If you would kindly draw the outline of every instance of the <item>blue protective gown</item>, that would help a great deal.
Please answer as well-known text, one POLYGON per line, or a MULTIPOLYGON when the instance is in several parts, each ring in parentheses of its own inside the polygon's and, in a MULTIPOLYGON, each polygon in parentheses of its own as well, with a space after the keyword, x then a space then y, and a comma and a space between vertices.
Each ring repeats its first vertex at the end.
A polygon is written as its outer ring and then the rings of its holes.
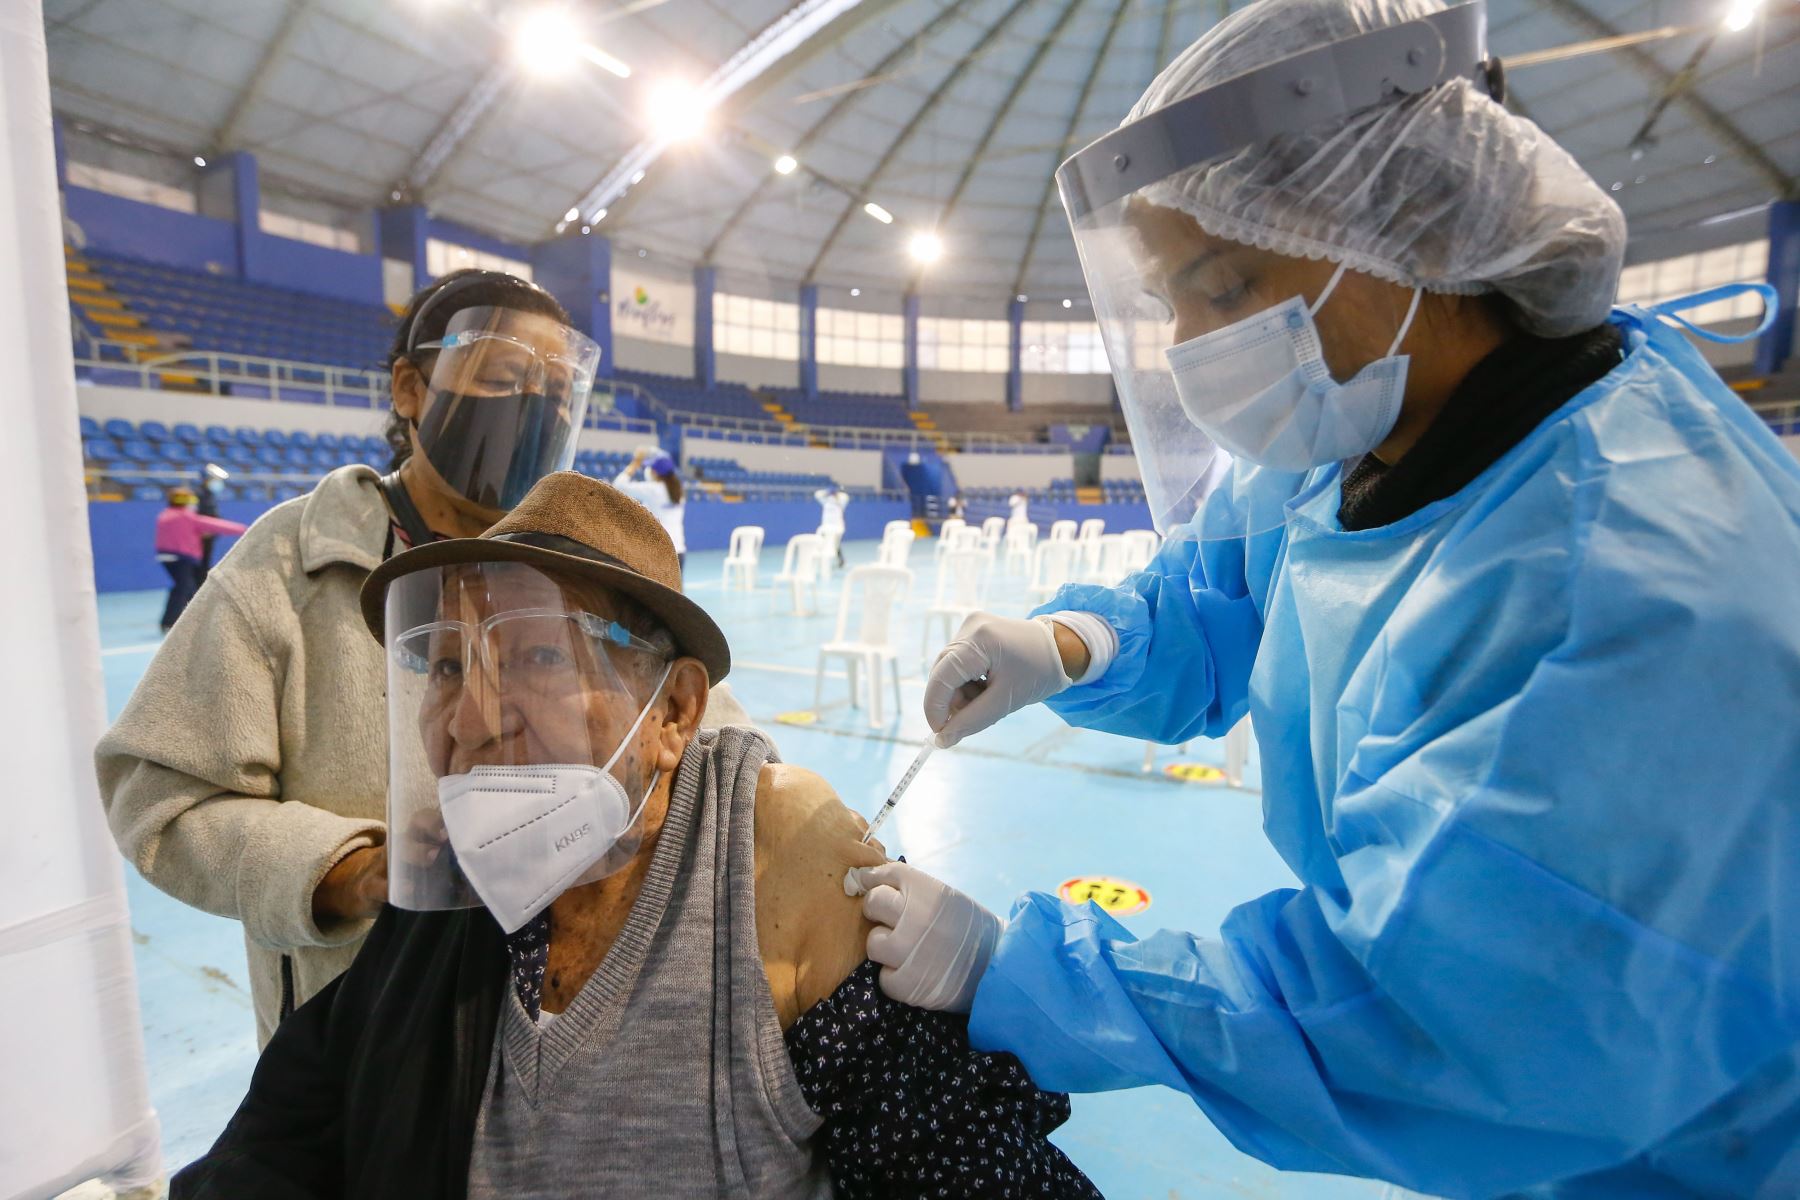
POLYGON ((1031 893, 1019 902, 976 997, 970 1033, 978 1049, 1013 1051, 1044 1088, 1085 1092, 1160 1083, 1187 1092, 1237 1147, 1280 1168, 1368 1175, 1446 1196, 1800 1196, 1800 466, 1679 335, 1642 310, 1617 310, 1628 356, 1460 492, 1387 527, 1347 533, 1338 522, 1340 468, 1298 476, 1243 469, 1146 571, 1116 588, 1067 587, 1048 608, 1099 612, 1119 633, 1119 655, 1102 678, 1050 701, 1071 724, 1163 742, 1223 734, 1248 710, 1263 748, 1264 830, 1303 885, 1237 907, 1217 938, 1165 931, 1140 940, 1098 909, 1031 893))

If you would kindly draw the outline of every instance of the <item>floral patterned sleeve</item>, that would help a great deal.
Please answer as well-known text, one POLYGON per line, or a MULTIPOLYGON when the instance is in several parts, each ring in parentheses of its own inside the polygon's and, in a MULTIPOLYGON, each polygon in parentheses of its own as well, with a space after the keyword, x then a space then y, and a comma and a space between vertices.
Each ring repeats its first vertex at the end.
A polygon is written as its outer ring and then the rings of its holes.
POLYGON ((788 1031, 786 1041, 803 1096, 825 1122, 818 1135, 839 1200, 922 1198, 1099 1198, 1099 1191, 1046 1136, 1071 1115, 1068 1096, 1038 1090, 1014 1055, 974 1052, 968 1041, 966 1016, 917 1009, 890 999, 878 988, 879 965, 865 961, 830 997, 808 1009, 788 1031))

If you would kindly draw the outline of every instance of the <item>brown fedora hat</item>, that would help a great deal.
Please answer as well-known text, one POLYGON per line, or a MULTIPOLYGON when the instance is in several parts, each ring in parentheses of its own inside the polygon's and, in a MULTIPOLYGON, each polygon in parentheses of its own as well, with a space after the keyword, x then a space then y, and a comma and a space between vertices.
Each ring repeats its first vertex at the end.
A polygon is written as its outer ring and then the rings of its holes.
POLYGON ((404 551, 380 564, 364 583, 359 597, 365 622, 377 639, 382 639, 387 588, 395 578, 429 568, 486 562, 520 562, 549 571, 592 579, 642 605, 671 631, 680 652, 700 660, 714 684, 729 674, 730 654, 726 638, 713 620, 681 591, 680 567, 672 541, 648 509, 606 483, 567 471, 554 473, 537 482, 515 509, 479 537, 435 541, 404 551))

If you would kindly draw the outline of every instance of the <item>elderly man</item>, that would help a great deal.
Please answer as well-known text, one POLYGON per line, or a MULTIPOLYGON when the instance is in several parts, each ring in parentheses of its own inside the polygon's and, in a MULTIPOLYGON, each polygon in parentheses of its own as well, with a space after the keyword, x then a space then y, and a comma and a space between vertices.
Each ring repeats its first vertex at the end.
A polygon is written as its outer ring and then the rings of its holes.
POLYGON ((885 997, 861 951, 869 929, 842 888, 846 870, 882 861, 821 778, 776 762, 770 745, 751 729, 700 730, 710 685, 729 671, 729 649, 714 622, 682 594, 673 544, 645 510, 608 485, 566 473, 545 478, 513 513, 480 538, 433 543, 396 555, 368 578, 362 608, 389 661, 391 902, 350 970, 282 1024, 261 1058, 247 1097, 213 1150, 175 1179, 175 1197, 930 1196, 1097 1196, 1090 1184, 1044 1137, 1067 1117, 1067 1098, 1038 1092, 1012 1057, 971 1052, 963 1018, 905 1007, 885 997))

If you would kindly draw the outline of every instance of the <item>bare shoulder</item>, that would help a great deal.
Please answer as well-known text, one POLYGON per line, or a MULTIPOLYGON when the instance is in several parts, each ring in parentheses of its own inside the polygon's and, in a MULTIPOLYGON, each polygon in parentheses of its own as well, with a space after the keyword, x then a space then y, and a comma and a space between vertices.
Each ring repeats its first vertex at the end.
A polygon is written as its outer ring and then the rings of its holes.
POLYGON ((814 772, 787 764, 769 763, 760 772, 754 828, 757 926, 760 947, 783 1029, 801 1013, 830 994, 863 961, 869 924, 862 917, 860 900, 845 895, 842 880, 850 867, 876 865, 885 860, 880 848, 859 842, 866 827, 862 818, 845 807, 830 784, 814 772))

